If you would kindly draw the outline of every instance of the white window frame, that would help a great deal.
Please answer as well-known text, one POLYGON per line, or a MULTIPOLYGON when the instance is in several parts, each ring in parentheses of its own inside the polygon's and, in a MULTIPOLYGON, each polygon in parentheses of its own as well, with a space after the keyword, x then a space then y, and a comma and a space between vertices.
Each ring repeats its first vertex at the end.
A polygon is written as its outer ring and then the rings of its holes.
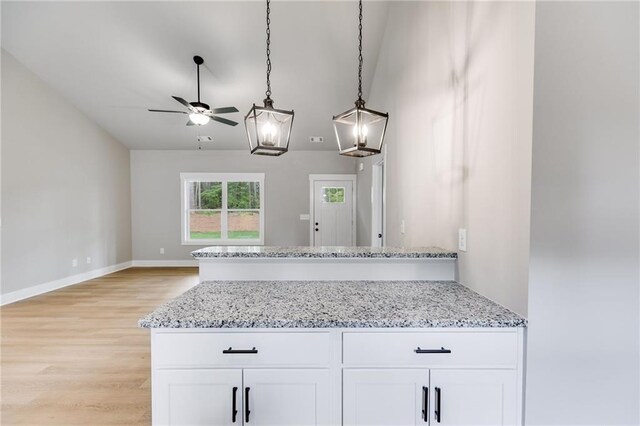
POLYGON ((213 245, 230 245, 234 246, 255 245, 264 245, 264 221, 265 217, 264 212, 264 195, 265 191, 264 180, 265 176, 264 173, 180 173, 181 185, 181 233, 182 245, 196 245, 200 246, 213 245), (196 181, 215 182, 222 182, 221 234, 221 236, 227 236, 228 231, 227 216, 229 212, 238 211, 245 211, 249 209, 228 209, 227 204, 227 182, 259 182, 260 186, 260 209, 250 209, 251 210, 259 211, 260 217, 260 222, 259 239, 231 239, 227 238, 213 239, 190 239, 189 218, 189 184, 196 181))

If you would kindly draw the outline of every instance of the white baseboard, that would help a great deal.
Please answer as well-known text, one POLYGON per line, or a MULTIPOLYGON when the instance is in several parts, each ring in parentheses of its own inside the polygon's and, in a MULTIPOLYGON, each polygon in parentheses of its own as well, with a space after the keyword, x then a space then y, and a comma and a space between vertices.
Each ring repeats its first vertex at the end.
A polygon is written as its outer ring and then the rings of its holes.
POLYGON ((195 260, 132 260, 132 267, 197 267, 199 263, 195 260))
POLYGON ((0 296, 0 306, 8 304, 45 293, 58 289, 76 284, 122 270, 129 268, 133 265, 131 261, 121 263, 85 272, 56 280, 33 286, 23 289, 11 292, 0 296))

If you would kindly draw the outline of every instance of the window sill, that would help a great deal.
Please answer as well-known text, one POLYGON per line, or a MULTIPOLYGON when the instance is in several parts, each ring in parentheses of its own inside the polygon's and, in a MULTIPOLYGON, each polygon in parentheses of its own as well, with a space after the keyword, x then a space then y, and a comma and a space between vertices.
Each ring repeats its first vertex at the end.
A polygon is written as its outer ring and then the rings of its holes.
POLYGON ((199 240, 197 241, 182 241, 182 246, 263 246, 265 241, 259 240, 199 240))

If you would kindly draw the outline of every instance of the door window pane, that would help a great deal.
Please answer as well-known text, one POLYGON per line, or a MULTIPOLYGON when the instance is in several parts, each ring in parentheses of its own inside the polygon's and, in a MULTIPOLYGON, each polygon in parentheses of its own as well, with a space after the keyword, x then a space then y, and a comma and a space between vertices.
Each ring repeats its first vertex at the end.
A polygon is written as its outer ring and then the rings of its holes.
POLYGON ((227 217, 228 229, 228 239, 260 239, 260 213, 257 211, 235 211, 233 212, 229 212, 227 217))
POLYGON ((345 187, 322 187, 322 203, 345 203, 345 187))
POLYGON ((221 211, 190 211, 189 218, 189 223, 190 239, 221 239, 221 211))
POLYGON ((227 187, 227 205, 228 209, 260 209, 260 182, 228 182, 227 187))

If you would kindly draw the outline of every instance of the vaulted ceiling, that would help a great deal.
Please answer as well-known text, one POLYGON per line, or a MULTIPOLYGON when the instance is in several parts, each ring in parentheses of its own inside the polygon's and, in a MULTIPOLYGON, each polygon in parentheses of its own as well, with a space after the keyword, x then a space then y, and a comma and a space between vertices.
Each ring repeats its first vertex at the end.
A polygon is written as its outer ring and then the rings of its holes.
MULTIPOLYGON (((132 149, 191 149, 197 147, 197 134, 212 136, 215 141, 207 145, 216 149, 247 149, 247 143, 242 120, 252 104, 263 102, 265 88, 265 3, 261 1, 158 2, 12 2, 2 1, 2 47, 120 141, 132 149), (206 68, 201 70, 202 100, 214 107, 235 105, 241 112, 223 116, 241 123, 234 128, 213 122, 202 127, 186 126, 186 115, 150 113, 147 108, 180 109, 180 105, 170 97, 176 95, 191 101, 196 100, 196 66, 191 59, 196 54, 204 58, 206 68)), ((312 1, 272 2, 272 91, 276 107, 295 110, 295 120, 291 143, 291 150, 336 150, 331 122, 331 116, 351 107, 356 97, 357 75, 357 2, 312 1), (310 144, 309 136, 324 136, 325 144, 310 144)), ((372 79, 384 31, 387 2, 365 2, 364 51, 365 65, 364 78, 366 95, 372 79)))

